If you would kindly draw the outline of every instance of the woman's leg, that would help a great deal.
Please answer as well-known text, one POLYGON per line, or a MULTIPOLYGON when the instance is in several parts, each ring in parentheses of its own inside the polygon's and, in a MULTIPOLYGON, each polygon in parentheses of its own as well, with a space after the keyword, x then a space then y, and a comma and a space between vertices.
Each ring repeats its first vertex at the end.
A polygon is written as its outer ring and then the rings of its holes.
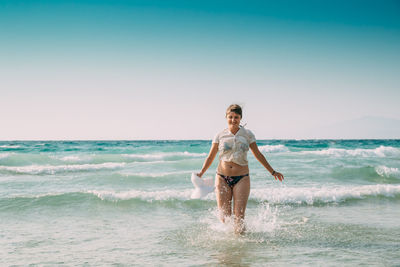
POLYGON ((250 179, 248 175, 247 177, 243 177, 233 188, 233 192, 234 206, 233 208, 235 217, 235 233, 236 233, 240 234, 244 232, 245 228, 244 227, 244 220, 245 212, 249 195, 250 191, 250 179))
POLYGON ((216 177, 216 195, 218 207, 221 222, 225 222, 225 217, 230 217, 232 212, 231 210, 232 196, 232 190, 225 180, 217 174, 216 177))

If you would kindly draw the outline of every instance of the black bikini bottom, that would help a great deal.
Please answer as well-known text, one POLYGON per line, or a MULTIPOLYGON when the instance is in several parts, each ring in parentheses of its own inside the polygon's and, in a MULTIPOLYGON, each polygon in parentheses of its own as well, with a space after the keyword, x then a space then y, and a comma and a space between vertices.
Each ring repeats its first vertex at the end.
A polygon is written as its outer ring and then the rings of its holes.
POLYGON ((249 176, 249 174, 242 175, 236 176, 226 176, 222 174, 217 173, 217 175, 218 175, 223 178, 230 187, 233 188, 234 185, 238 183, 241 179, 247 176, 249 176))

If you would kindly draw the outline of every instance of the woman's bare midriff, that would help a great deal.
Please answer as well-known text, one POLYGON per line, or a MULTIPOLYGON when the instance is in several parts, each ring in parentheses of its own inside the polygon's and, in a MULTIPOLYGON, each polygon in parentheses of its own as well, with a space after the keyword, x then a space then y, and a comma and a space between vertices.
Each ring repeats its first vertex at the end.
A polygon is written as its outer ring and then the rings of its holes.
POLYGON ((224 175, 229 176, 237 176, 247 174, 249 173, 249 170, 248 165, 242 166, 243 165, 239 165, 233 162, 220 161, 217 170, 217 172, 224 175))

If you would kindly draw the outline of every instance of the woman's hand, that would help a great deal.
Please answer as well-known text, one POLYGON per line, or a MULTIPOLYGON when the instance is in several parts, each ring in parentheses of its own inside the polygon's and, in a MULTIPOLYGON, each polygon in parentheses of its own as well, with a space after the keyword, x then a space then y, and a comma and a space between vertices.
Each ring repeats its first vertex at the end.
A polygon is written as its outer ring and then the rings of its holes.
POLYGON ((281 173, 277 172, 274 171, 273 177, 274 175, 275 180, 278 180, 282 182, 284 179, 284 177, 281 173))
POLYGON ((197 176, 201 178, 202 178, 203 173, 199 172, 201 173, 196 173, 197 176))

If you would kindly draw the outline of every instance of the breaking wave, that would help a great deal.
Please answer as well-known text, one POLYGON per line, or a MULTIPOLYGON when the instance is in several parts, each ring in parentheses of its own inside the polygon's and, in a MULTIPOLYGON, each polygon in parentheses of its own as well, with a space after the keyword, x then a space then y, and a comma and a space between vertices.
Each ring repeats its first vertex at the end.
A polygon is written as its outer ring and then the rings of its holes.
POLYGON ((383 177, 393 177, 400 178, 400 170, 397 168, 384 166, 383 165, 375 167, 375 170, 377 174, 383 177))
POLYGON ((400 149, 392 147, 384 146, 380 146, 380 147, 373 149, 349 149, 331 148, 323 150, 311 151, 304 151, 298 152, 304 154, 320 155, 324 155, 338 157, 354 156, 365 157, 379 157, 396 156, 400 156, 400 149))
POLYGON ((63 172, 86 171, 105 169, 113 169, 125 167, 125 163, 117 163, 107 162, 109 163, 93 164, 57 165, 56 166, 52 165, 40 165, 18 166, 0 166, 0 171, 5 171, 18 174, 53 174, 63 172))
POLYGON ((269 153, 289 152, 289 150, 286 146, 282 145, 262 145, 264 146, 259 146, 259 150, 262 152, 269 153))
MULTIPOLYGON (((383 185, 378 185, 323 187, 299 187, 301 188, 289 187, 252 189, 249 200, 250 202, 261 203, 296 205, 301 204, 309 205, 329 203, 344 203, 347 201, 364 199, 374 197, 378 197, 400 199, 400 185, 383 185)), ((191 199, 192 189, 176 190, 166 190, 151 191, 135 190, 122 191, 108 190, 89 190, 77 192, 61 192, 32 195, 8 196, 10 197, 0 199, 0 204, 5 207, 14 206, 42 205, 40 199, 46 205, 69 204, 72 202, 81 203, 84 201, 98 200, 113 203, 128 202, 151 203, 176 202, 215 202, 215 194, 211 193, 201 200, 195 200, 191 199)))
POLYGON ((393 185, 379 184, 377 185, 351 186, 319 187, 301 187, 297 188, 289 187, 262 189, 254 189, 251 194, 253 198, 259 201, 265 201, 276 204, 307 204, 312 205, 315 203, 337 203, 344 202, 348 200, 361 199, 369 197, 400 197, 400 185, 393 185))
POLYGON ((54 165, 58 165, 67 163, 70 164, 94 164, 114 162, 119 163, 142 162, 167 161, 173 161, 197 158, 202 158, 206 156, 206 153, 191 153, 186 151, 184 152, 165 152, 142 154, 106 154, 108 153, 100 154, 72 154, 68 155, 48 154, 40 153, 42 154, 20 153, 0 153, 0 164, 4 166, 41 165, 45 164, 54 165))

